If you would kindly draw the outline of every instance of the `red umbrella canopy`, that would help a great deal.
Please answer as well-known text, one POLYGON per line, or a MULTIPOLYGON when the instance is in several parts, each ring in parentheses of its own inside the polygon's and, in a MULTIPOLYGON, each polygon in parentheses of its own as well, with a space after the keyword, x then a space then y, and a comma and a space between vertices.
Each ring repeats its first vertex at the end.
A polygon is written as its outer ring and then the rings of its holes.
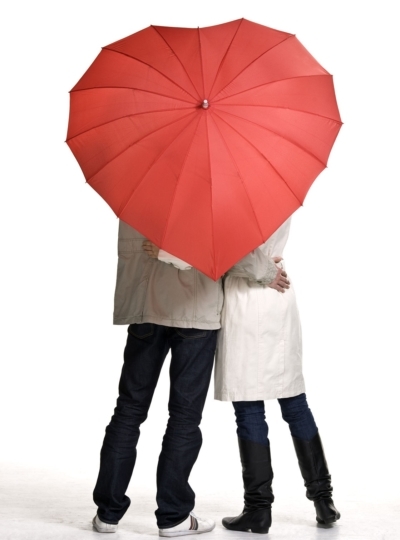
POLYGON ((213 279, 217 279, 241 258, 266 240, 302 203, 313 181, 324 168, 341 124, 331 75, 319 64, 293 35, 242 19, 211 27, 201 28, 179 28, 152 26, 105 47, 70 93, 70 113, 67 142, 78 162, 88 183, 103 197, 119 218, 132 226, 161 248, 186 261, 213 279))

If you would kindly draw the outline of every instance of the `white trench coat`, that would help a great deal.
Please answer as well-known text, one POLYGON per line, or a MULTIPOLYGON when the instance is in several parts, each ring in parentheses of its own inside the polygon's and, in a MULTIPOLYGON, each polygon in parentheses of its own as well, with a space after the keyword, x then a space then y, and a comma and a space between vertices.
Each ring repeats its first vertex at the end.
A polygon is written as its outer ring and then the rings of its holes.
MULTIPOLYGON (((281 293, 263 284, 241 277, 235 277, 235 269, 245 262, 246 257, 228 272, 224 285, 224 303, 216 357, 215 374, 215 399, 225 401, 251 401, 290 397, 306 392, 302 371, 302 347, 301 326, 292 282, 289 290, 281 293)), ((261 246, 246 258, 251 262, 256 258, 282 256, 288 238, 290 223, 290 218, 261 246)))

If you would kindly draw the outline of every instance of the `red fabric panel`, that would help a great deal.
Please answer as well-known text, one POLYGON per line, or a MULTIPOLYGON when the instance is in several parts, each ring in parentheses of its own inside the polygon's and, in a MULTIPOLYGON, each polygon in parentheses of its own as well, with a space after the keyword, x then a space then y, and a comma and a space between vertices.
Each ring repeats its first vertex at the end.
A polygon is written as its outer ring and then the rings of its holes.
MULTIPOLYGON (((339 122, 341 121, 336 101, 332 77, 331 75, 318 75, 312 76, 300 77, 277 81, 258 86, 218 101, 218 107, 229 105, 245 105, 249 107, 255 105, 269 107, 279 107, 299 111, 308 112, 330 118, 339 122)), ((263 114, 268 114, 267 109, 263 114)))
MULTIPOLYGON (((92 186, 110 205, 116 214, 119 216, 127 201, 148 171, 168 147, 171 142, 180 136, 187 126, 195 120, 195 115, 191 114, 177 121, 165 125, 157 130, 150 130, 146 136, 130 141, 130 145, 125 142, 124 149, 112 158, 102 162, 89 182, 92 186)), ((70 145, 81 142, 83 153, 86 146, 81 137, 71 140, 70 145)), ((100 157, 105 153, 101 147, 97 155, 100 157)), ((77 148, 72 148, 75 154, 77 148)))
POLYGON ((164 231, 164 237, 163 246, 166 251, 173 253, 210 276, 215 274, 214 253, 214 228, 212 212, 212 199, 210 161, 206 119, 207 112, 202 111, 195 136, 187 154, 185 164, 176 187, 175 196, 170 215, 164 231))
POLYGON ((205 99, 210 100, 210 92, 215 80, 219 68, 227 52, 232 41, 235 37, 237 31, 244 20, 241 19, 227 23, 199 29, 202 55, 202 60, 204 79, 204 85, 205 99))
MULTIPOLYGON (((164 234, 175 199, 175 194, 184 170, 188 152, 192 146, 199 119, 192 116, 190 124, 175 137, 167 136, 168 145, 156 158, 152 160, 145 174, 140 176, 140 181, 119 214, 121 219, 141 232, 160 247, 164 246, 164 234)), ((153 145, 150 137, 146 144, 151 152, 153 145)))
POLYGON ((220 92, 216 93, 214 97, 214 102, 218 102, 219 99, 239 93, 258 86, 280 80, 311 75, 328 75, 327 71, 323 68, 318 63, 296 38, 295 36, 290 36, 276 46, 272 46, 267 52, 258 58, 256 62, 249 62, 247 66, 232 79, 230 83, 222 87, 220 92))
MULTIPOLYGON (((186 71, 177 57, 159 33, 154 27, 150 27, 109 45, 105 49, 115 51, 139 61, 152 68, 161 74, 167 79, 174 83, 196 99, 196 91, 186 71)), ((180 28, 175 32, 180 33, 180 28)))
POLYGON ((137 90, 122 88, 96 88, 94 89, 71 93, 70 108, 70 119, 68 129, 67 140, 84 132, 123 118, 132 117, 148 112, 183 110, 193 109, 194 106, 185 101, 158 95, 153 93, 137 90))
POLYGON ((253 124, 224 115, 215 114, 214 118, 225 140, 229 141, 229 146, 236 162, 262 231, 263 241, 267 239, 276 229, 294 210, 300 206, 311 183, 310 177, 316 177, 324 167, 319 161, 297 148, 274 135, 253 124))
POLYGON ((210 98, 214 99, 218 97, 220 92, 230 84, 234 80, 249 69, 249 66, 254 66, 258 64, 259 60, 266 56, 267 51, 271 51, 280 43, 290 38, 291 34, 275 30, 243 19, 237 32, 222 63, 216 76, 215 82, 212 88, 210 98))
POLYGON ((195 89, 194 97, 198 98, 199 103, 205 99, 204 93, 203 74, 203 68, 201 60, 199 37, 198 29, 162 27, 156 26, 153 28, 160 34, 184 68, 195 89))
MULTIPOLYGON (((141 141, 149 135, 161 131, 171 125, 174 131, 174 123, 180 119, 184 119, 196 113, 184 111, 169 111, 144 114, 120 119, 85 132, 72 139, 68 140, 68 144, 76 157, 88 182, 108 163, 116 159, 125 158, 124 153, 131 147, 141 141)), ((168 131, 160 133, 162 137, 166 138, 168 131)), ((185 119, 178 127, 186 125, 185 119)), ((165 140, 165 144, 169 141, 165 140)))
POLYGON ((257 221, 253 208, 231 150, 228 146, 229 142, 224 139, 210 112, 208 123, 208 137, 210 148, 210 153, 212 188, 212 203, 214 230, 215 264, 217 273, 225 271, 244 255, 250 251, 249 245, 260 245, 262 241, 262 232, 257 221))
POLYGON ((193 103, 193 99, 191 95, 172 81, 167 78, 162 74, 146 65, 128 56, 104 49, 100 54, 95 61, 71 91, 73 92, 91 88, 134 88, 162 95, 176 98, 193 103))
POLYGON ((256 106, 250 107, 240 106, 232 107, 233 112, 228 111, 228 107, 218 109, 218 113, 229 117, 234 121, 235 117, 243 119, 247 122, 251 122, 256 125, 263 127, 264 131, 268 131, 274 133, 280 138, 283 145, 286 141, 295 145, 312 155, 325 166, 333 143, 341 126, 337 121, 331 120, 321 116, 312 115, 287 109, 274 108, 268 109, 268 113, 265 115, 265 108, 256 106))

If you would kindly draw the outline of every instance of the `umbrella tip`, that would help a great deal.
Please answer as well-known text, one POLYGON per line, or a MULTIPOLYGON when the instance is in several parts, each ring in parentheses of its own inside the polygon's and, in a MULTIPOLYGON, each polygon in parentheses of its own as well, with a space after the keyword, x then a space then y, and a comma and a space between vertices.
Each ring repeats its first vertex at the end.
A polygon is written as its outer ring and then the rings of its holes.
POLYGON ((204 100, 203 100, 202 104, 202 108, 205 109, 207 109, 209 107, 209 103, 207 99, 206 99, 204 100))

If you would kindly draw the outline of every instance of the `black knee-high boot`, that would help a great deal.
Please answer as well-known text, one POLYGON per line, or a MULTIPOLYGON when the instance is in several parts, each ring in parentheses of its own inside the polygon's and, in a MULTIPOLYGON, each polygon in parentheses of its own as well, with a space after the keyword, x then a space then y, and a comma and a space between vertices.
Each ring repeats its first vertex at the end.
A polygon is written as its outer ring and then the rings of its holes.
POLYGON ((223 525, 230 530, 258 533, 268 533, 270 527, 272 522, 271 513, 271 505, 274 500, 272 489, 272 485, 273 473, 271 465, 271 461, 270 448, 261 444, 245 440, 238 438, 244 487, 244 499, 245 505, 242 513, 236 517, 227 517, 222 520, 223 525))
POLYGON ((332 498, 331 476, 329 472, 323 449, 322 443, 318 432, 313 439, 309 441, 301 440, 293 437, 293 441, 305 487, 307 488, 306 495, 308 499, 313 501, 316 511, 316 519, 319 524, 329 524, 335 522, 340 518, 340 514, 335 507, 332 498))

